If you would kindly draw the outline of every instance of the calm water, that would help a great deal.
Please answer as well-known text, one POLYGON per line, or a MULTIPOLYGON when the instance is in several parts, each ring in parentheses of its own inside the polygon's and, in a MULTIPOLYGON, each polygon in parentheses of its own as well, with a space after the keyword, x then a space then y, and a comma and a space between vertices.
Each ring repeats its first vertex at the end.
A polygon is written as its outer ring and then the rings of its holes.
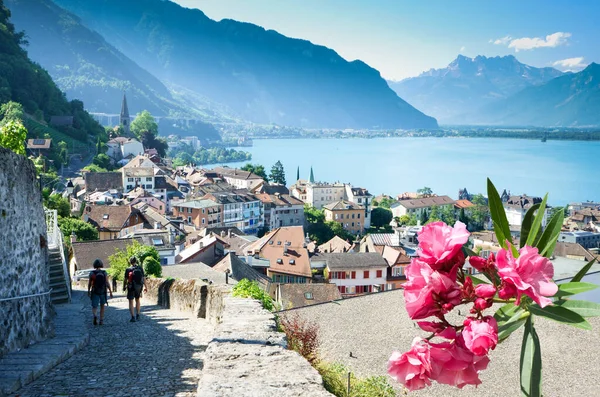
MULTIPOLYGON (((486 192, 486 178, 490 177, 500 192, 505 188, 516 194, 542 195, 548 192, 550 205, 564 205, 573 201, 600 200, 600 177, 599 168, 600 142, 566 141, 549 141, 544 143, 536 140, 473 138, 380 138, 376 139, 287 139, 255 140, 253 147, 240 149, 252 152, 253 163, 263 164, 268 171, 277 160, 281 160, 285 168, 288 185, 295 181, 297 167, 300 167, 300 177, 307 180, 312 166, 316 180, 329 182, 342 181, 366 188, 374 195, 385 193, 393 196, 427 186, 439 195, 446 194, 453 198, 457 197, 459 188, 466 187, 470 193, 486 192)), ((230 166, 241 166, 237 163, 230 166)))

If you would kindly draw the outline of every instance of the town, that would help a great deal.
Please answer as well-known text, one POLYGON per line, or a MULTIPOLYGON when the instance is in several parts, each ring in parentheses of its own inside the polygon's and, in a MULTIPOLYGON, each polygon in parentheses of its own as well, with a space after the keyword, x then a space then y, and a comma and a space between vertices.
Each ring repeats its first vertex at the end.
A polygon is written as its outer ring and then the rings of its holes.
MULTIPOLYGON (((239 169, 227 167, 202 168, 190 164, 175 166, 170 159, 159 155, 156 149, 146 147, 130 133, 131 120, 124 95, 119 127, 123 134, 106 142, 107 166, 115 170, 105 172, 83 171, 82 176, 71 178, 60 192, 49 192, 47 203, 70 249, 62 255, 69 264, 69 273, 74 281, 86 280, 95 258, 100 258, 109 268, 115 251, 125 251, 135 243, 155 247, 161 267, 155 274, 162 277, 218 278, 215 272, 231 272, 232 280, 241 281, 238 275, 259 282, 281 307, 288 309, 354 296, 399 289, 406 280, 404 269, 417 254, 417 235, 424 225, 439 220, 453 225, 456 221, 464 222, 472 233, 471 249, 485 257, 501 248, 492 229, 486 197, 458 188, 455 199, 445 195, 439 196, 426 187, 416 192, 374 196, 366 188, 346 183, 317 180, 311 167, 309 180, 301 180, 298 168, 296 181, 287 184, 282 163, 278 160, 268 176, 263 165, 247 164, 239 169)), ((600 243, 600 203, 572 203, 566 208, 548 206, 542 224, 544 228, 554 211, 564 211, 566 219, 556 249, 556 275, 566 277, 583 262, 597 256, 600 243)), ((509 194, 505 189, 500 197, 516 241, 527 210, 541 202, 543 198, 509 194)), ((58 302, 67 300, 66 288, 57 284, 54 293, 58 302)), ((198 138, 190 137, 182 140, 198 149, 198 138)), ((44 151, 30 143, 29 152, 43 156, 44 151)))

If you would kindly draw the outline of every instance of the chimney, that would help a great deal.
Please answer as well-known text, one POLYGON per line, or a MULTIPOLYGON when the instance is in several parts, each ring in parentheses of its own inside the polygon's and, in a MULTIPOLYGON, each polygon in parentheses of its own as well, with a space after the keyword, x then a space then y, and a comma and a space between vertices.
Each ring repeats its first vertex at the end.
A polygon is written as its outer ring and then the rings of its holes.
POLYGON ((70 238, 71 243, 73 243, 77 242, 77 238, 75 232, 72 232, 70 238))
POLYGON ((221 238, 222 237, 225 237, 226 235, 226 233, 223 229, 220 233, 221 238))
POLYGON ((169 234, 169 244, 174 244, 175 237, 175 233, 172 229, 169 234))
POLYGON ((154 229, 161 229, 161 225, 160 222, 155 222, 154 225, 154 229))
POLYGON ((232 237, 232 233, 231 229, 228 229, 227 232, 228 237, 230 238, 232 237))

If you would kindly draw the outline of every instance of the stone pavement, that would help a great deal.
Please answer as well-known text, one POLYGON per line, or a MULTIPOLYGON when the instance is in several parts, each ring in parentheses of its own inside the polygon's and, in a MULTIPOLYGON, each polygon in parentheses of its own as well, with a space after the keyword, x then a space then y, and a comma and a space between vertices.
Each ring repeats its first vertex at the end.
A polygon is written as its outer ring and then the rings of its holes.
POLYGON ((33 396, 47 397, 54 396, 177 396, 195 396, 203 364, 201 358, 202 354, 213 335, 213 327, 204 319, 190 318, 189 314, 179 313, 154 306, 142 306, 142 317, 140 321, 131 324, 127 299, 117 298, 109 301, 103 326, 93 326, 90 306, 88 299, 85 310, 85 326, 89 334, 89 344, 78 353, 19 390, 14 396, 24 397, 33 396))
POLYGON ((55 337, 35 344, 16 352, 11 353, 0 359, 0 397, 5 393, 9 393, 32 381, 70 357, 86 345, 89 340, 89 334, 84 322, 84 316, 82 312, 84 294, 80 292, 73 295, 73 304, 63 304, 55 306, 56 315, 54 319, 55 325, 55 337))

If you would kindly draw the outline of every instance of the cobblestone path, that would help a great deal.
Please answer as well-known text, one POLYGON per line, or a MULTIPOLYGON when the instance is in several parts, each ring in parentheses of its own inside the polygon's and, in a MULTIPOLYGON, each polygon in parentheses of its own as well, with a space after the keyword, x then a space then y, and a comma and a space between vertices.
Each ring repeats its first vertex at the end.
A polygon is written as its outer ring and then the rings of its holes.
POLYGON ((14 396, 24 397, 35 396, 74 396, 114 397, 121 396, 195 396, 202 367, 201 356, 213 334, 213 327, 204 319, 189 318, 187 314, 182 314, 154 306, 142 306, 142 315, 140 321, 133 323, 129 322, 128 302, 122 298, 110 300, 103 326, 93 326, 89 299, 85 298, 88 302, 85 307, 90 335, 90 344, 72 357, 31 383, 19 390, 14 396))

